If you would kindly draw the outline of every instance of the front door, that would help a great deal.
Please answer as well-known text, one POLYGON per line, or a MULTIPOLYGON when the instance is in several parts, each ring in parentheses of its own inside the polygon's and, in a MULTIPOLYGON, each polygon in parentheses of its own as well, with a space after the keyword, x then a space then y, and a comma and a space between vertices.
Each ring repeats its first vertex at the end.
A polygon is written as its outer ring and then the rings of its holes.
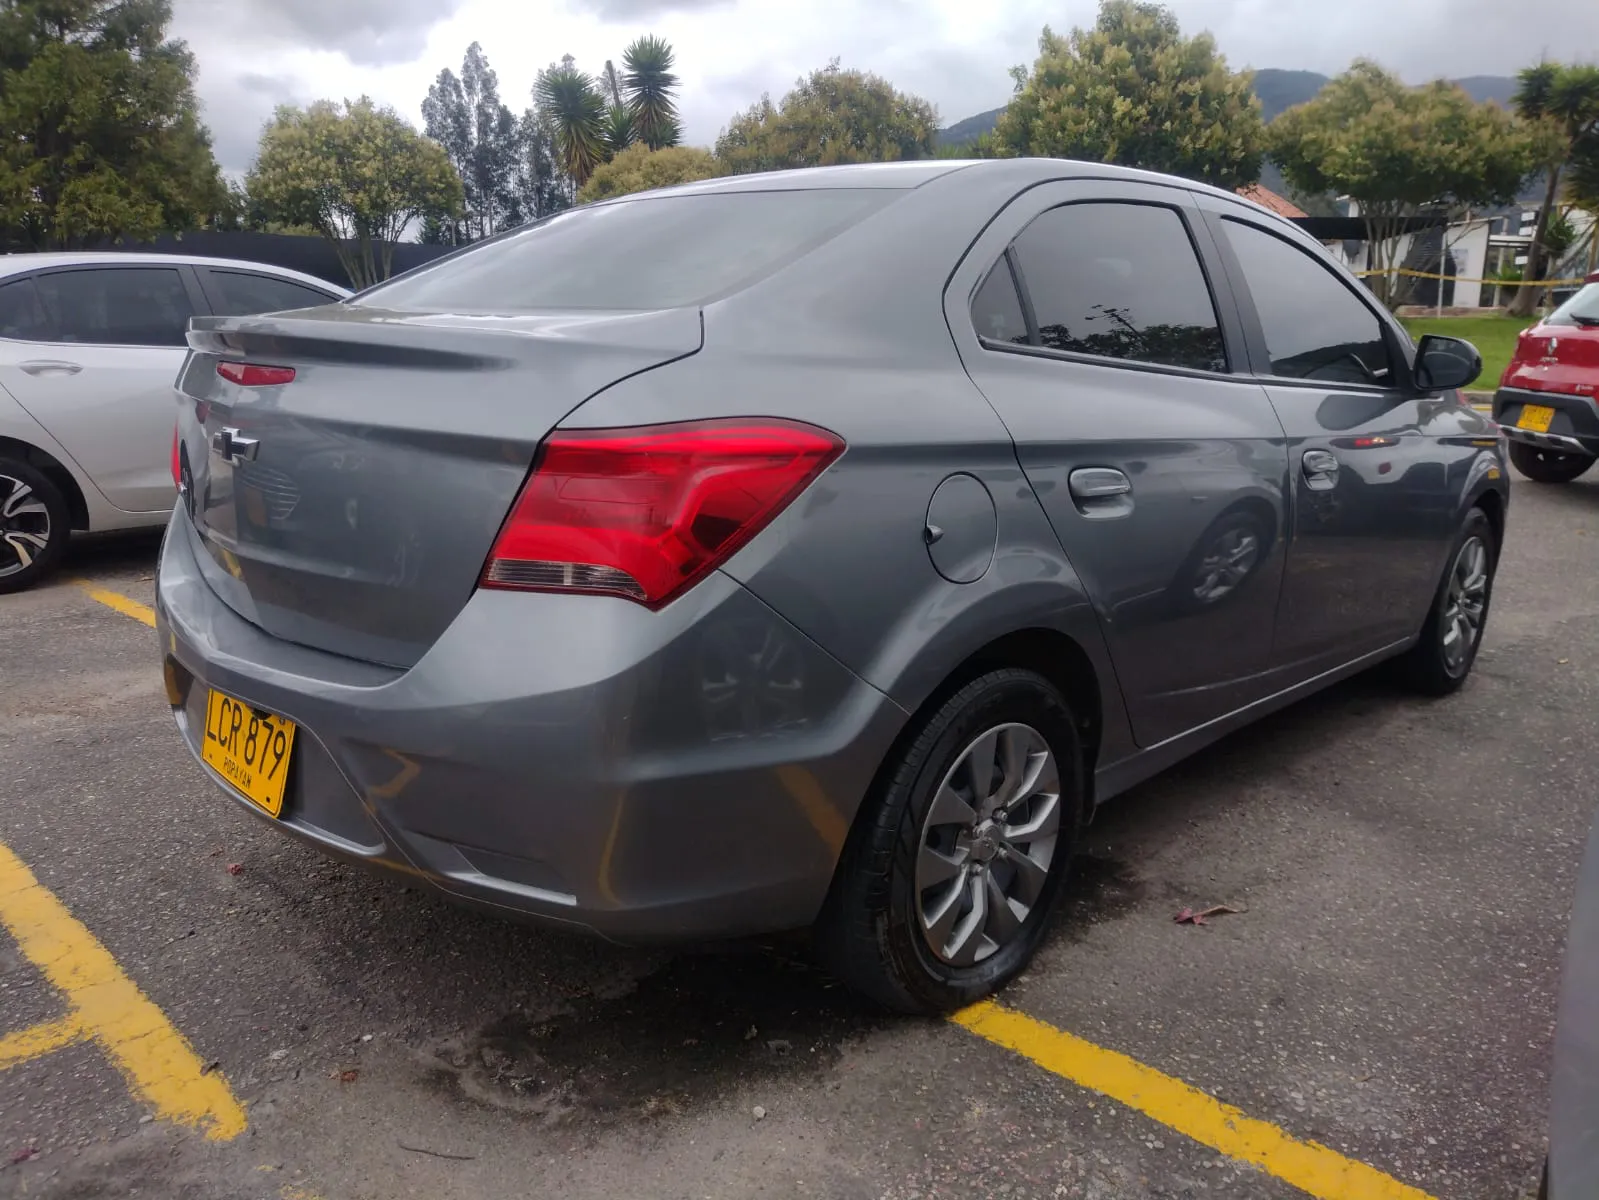
POLYGON ((1249 219, 1242 205, 1207 200, 1210 222, 1234 281, 1254 359, 1286 433, 1293 494, 1292 530, 1277 626, 1274 666, 1290 677, 1307 677, 1413 635, 1420 626, 1438 581, 1440 558, 1455 528, 1454 486, 1438 446, 1439 427, 1458 407, 1416 397, 1396 338, 1377 314, 1374 299, 1340 277, 1318 252, 1249 219))
POLYGON ((1003 211, 974 250, 994 264, 973 299, 972 315, 981 348, 967 356, 969 373, 999 413, 1015 440, 1021 465, 1099 614, 1138 743, 1150 747, 1262 696, 1283 560, 1281 548, 1285 517, 1283 433, 1263 388, 1234 368, 1236 313, 1218 304, 1196 248, 1196 211, 1185 189, 1100 180, 1035 187, 1003 211))
POLYGON ((131 513, 170 509, 175 495, 169 463, 176 409, 173 387, 185 354, 185 330, 195 310, 184 274, 176 267, 110 265, 41 271, 3 286, 32 289, 28 310, 38 315, 27 340, 0 338, 0 384, 64 448, 112 505, 131 513))

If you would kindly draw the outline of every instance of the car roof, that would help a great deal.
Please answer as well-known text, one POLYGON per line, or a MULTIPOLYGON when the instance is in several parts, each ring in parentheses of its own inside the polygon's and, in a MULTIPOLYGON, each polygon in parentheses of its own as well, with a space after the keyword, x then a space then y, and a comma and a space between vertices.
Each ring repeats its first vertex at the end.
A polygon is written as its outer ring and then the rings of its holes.
POLYGON ((676 196, 733 192, 851 188, 909 189, 944 180, 975 183, 998 176, 1009 178, 1019 186, 1062 178, 1090 178, 1177 186, 1246 204, 1236 193, 1204 183, 1158 172, 1091 161, 1040 157, 994 159, 941 159, 848 164, 792 169, 720 177, 631 194, 599 202, 606 204, 659 195, 676 196))
POLYGON ((198 254, 180 254, 160 252, 120 251, 42 251, 38 252, 16 252, 0 255, 0 278, 39 267, 116 265, 184 265, 242 269, 271 274, 324 289, 350 295, 350 289, 304 272, 268 263, 198 254))

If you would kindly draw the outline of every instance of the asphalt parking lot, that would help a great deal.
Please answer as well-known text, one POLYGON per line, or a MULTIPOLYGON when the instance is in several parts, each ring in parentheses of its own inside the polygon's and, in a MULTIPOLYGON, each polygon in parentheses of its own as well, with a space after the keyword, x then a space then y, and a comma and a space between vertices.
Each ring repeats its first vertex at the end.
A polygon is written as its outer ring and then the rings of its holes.
POLYGON ((1598 785, 1599 476, 1553 490, 1518 481, 1487 640, 1470 685, 1454 699, 1418 704, 1374 678, 1357 679, 1232 738, 1103 810, 1050 944, 987 1023, 889 1020, 862 1010, 788 942, 682 953, 631 951, 493 921, 323 859, 217 796, 181 747, 165 704, 150 627, 155 538, 84 543, 52 585, 0 604, 0 1196, 381 1200, 391 1197, 956 1197, 1495 1198, 1530 1195, 1543 1154, 1550 1039, 1570 895, 1598 785), (1172 921, 1181 907, 1242 908, 1198 928, 1172 921))

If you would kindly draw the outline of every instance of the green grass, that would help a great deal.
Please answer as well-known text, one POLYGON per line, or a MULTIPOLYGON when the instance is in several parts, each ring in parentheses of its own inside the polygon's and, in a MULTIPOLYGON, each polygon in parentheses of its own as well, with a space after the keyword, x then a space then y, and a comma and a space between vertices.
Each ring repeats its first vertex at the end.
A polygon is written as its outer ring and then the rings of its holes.
POLYGON ((1536 319, 1490 315, 1478 317, 1413 317, 1401 318, 1403 324, 1416 340, 1429 333, 1461 338, 1472 343, 1482 355, 1484 364, 1481 376, 1472 386, 1472 390, 1492 391, 1497 388, 1499 380, 1512 356, 1516 339, 1520 331, 1534 323, 1536 319))

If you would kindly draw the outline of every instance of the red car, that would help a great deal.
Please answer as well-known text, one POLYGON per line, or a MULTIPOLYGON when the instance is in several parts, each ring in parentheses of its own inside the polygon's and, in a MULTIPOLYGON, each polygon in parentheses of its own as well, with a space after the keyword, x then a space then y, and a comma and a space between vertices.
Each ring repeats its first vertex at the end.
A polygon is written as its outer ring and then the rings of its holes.
POLYGON ((1561 483, 1576 479, 1599 459, 1599 272, 1589 274, 1583 288, 1548 316, 1520 334, 1512 360, 1503 375, 1493 403, 1493 416, 1509 437, 1510 461, 1534 482, 1561 483))

